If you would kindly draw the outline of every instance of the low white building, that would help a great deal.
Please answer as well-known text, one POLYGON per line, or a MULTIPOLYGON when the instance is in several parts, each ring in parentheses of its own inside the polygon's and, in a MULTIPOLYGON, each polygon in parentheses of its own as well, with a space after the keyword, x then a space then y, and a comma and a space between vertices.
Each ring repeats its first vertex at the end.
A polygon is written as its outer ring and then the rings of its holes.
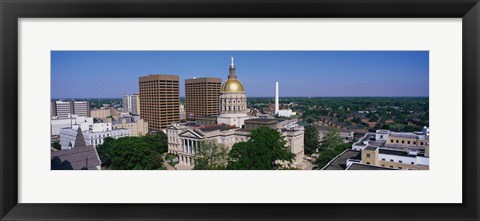
POLYGON ((93 117, 80 117, 76 115, 69 115, 68 118, 55 118, 55 117, 51 119, 51 136, 59 136, 60 134, 60 130, 63 128, 71 128, 73 124, 74 125, 78 124, 79 125, 83 125, 80 127, 87 129, 88 129, 89 125, 93 125, 93 117))
POLYGON ((84 125, 74 125, 70 128, 62 128, 60 131, 60 139, 61 149, 70 149, 74 147, 77 131, 80 126, 85 140, 86 145, 91 145, 95 147, 99 144, 103 144, 104 138, 109 137, 116 139, 121 137, 125 137, 130 136, 130 130, 126 129, 118 129, 112 130, 112 123, 94 123, 96 124, 89 125, 85 129, 84 125))
POLYGON ((279 110, 278 112, 278 116, 281 117, 290 117, 296 115, 296 112, 294 112, 290 109, 286 109, 282 110, 279 110))

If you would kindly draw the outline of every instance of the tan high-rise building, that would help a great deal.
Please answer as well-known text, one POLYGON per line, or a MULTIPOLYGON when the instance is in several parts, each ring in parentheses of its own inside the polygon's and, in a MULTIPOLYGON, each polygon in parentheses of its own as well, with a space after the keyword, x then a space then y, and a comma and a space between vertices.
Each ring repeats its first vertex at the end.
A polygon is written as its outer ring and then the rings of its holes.
POLYGON ((222 82, 220 78, 196 78, 185 80, 185 112, 187 117, 195 116, 217 116, 219 112, 219 104, 220 90, 222 82))
POLYGON ((171 124, 179 121, 180 98, 179 85, 179 76, 175 75, 158 75, 152 75, 139 77, 140 114, 141 118, 148 122, 148 126, 149 130, 159 130, 166 129, 171 124))

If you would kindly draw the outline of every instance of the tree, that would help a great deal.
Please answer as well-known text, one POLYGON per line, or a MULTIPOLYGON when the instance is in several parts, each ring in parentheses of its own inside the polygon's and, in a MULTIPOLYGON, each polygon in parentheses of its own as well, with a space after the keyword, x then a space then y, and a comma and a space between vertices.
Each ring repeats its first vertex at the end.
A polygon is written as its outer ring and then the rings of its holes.
POLYGON ((198 157, 195 161, 194 170, 216 170, 225 169, 228 161, 228 147, 224 145, 211 140, 206 140, 201 142, 199 148, 198 157))
POLYGON ((166 134, 162 131, 157 131, 159 132, 152 133, 142 137, 144 141, 145 141, 150 145, 154 146, 155 150, 159 152, 167 152, 168 150, 168 138, 166 134))
POLYGON ((266 127, 261 127, 251 131, 251 137, 249 141, 236 143, 232 148, 229 154, 229 161, 226 169, 243 170, 264 170, 281 169, 283 166, 282 162, 290 162, 294 160, 294 155, 286 145, 286 142, 279 132, 273 129, 266 127))
POLYGON ((333 149, 338 146, 344 143, 338 131, 334 128, 330 128, 328 132, 325 135, 320 145, 321 149, 333 149))
POLYGON ((320 145, 321 147, 319 157, 315 162, 318 168, 322 168, 330 161, 345 150, 351 147, 352 143, 344 143, 343 140, 339 134, 339 133, 335 128, 331 128, 327 133, 322 141, 320 145))
POLYGON ((154 146, 150 145, 141 138, 139 137, 125 137, 123 138, 119 138, 115 140, 112 143, 109 151, 111 155, 111 160, 110 169, 123 170, 144 170, 159 169, 162 167, 162 163, 161 152, 157 152, 154 146))
POLYGON ((97 148, 97 153, 98 153, 101 160, 102 166, 109 166, 111 162, 111 152, 110 154, 111 148, 111 144, 114 140, 114 139, 110 137, 105 137, 107 138, 104 138, 103 144, 98 145, 97 148))
POLYGON ((54 149, 61 150, 61 145, 57 142, 53 142, 55 143, 51 143, 53 144, 51 145, 54 149))
POLYGON ((314 126, 308 125, 305 128, 304 137, 305 153, 310 154, 311 154, 316 151, 316 150, 319 145, 319 138, 318 131, 314 126))
POLYGON ((167 139, 166 134, 161 131, 141 137, 126 137, 115 139, 109 137, 105 138, 103 144, 97 146, 97 151, 100 157, 103 166, 105 166, 109 169, 124 170, 148 170, 163 169, 162 164, 163 160, 161 155, 167 151, 167 139))

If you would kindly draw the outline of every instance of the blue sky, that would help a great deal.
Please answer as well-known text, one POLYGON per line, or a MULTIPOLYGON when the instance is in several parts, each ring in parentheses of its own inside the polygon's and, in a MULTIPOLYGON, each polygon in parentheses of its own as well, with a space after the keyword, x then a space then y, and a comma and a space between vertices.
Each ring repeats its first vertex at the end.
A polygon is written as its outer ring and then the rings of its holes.
POLYGON ((280 96, 314 96, 319 97, 342 96, 429 96, 429 51, 51 51, 51 92, 52 98, 99 98, 98 94, 103 98, 119 98, 124 94, 138 93, 138 77, 153 74, 172 74, 180 76, 180 94, 184 97, 184 80, 195 77, 217 77, 227 80, 230 56, 234 56, 237 69, 237 77, 245 84, 247 96, 274 97, 275 80, 279 80, 280 90, 280 96))

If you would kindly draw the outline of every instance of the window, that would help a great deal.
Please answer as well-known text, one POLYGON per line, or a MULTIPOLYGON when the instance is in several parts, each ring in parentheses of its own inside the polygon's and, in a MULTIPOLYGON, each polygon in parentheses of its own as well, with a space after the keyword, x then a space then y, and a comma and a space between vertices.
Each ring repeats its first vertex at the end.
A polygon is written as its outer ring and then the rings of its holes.
POLYGON ((396 140, 396 143, 399 143, 399 140, 396 140))
POLYGON ((390 168, 393 168, 393 166, 390 166, 390 168))
POLYGON ((370 162, 366 162, 367 165, 370 165, 370 162))
POLYGON ((413 144, 416 145, 416 141, 414 141, 413 144))
POLYGON ((394 162, 394 160, 392 159, 390 159, 390 162, 394 162))
POLYGON ((404 144, 404 140, 402 140, 402 144, 404 144))
POLYGON ((423 145, 423 142, 421 142, 420 145, 423 145))
POLYGON ((414 162, 411 162, 411 165, 414 165, 414 162))
POLYGON ((402 167, 398 167, 398 169, 402 169, 402 167))
POLYGON ((380 166, 385 167, 385 165, 383 164, 380 166))
POLYGON ((382 161, 385 161, 385 158, 382 158, 382 161))
POLYGON ((393 143, 394 142, 392 138, 391 143, 393 143))
POLYGON ((399 160, 399 163, 402 163, 402 160, 399 160))
POLYGON ((366 155, 367 158, 370 158, 371 155, 368 153, 366 155))
POLYGON ((410 144, 410 141, 407 141, 407 144, 410 144))

